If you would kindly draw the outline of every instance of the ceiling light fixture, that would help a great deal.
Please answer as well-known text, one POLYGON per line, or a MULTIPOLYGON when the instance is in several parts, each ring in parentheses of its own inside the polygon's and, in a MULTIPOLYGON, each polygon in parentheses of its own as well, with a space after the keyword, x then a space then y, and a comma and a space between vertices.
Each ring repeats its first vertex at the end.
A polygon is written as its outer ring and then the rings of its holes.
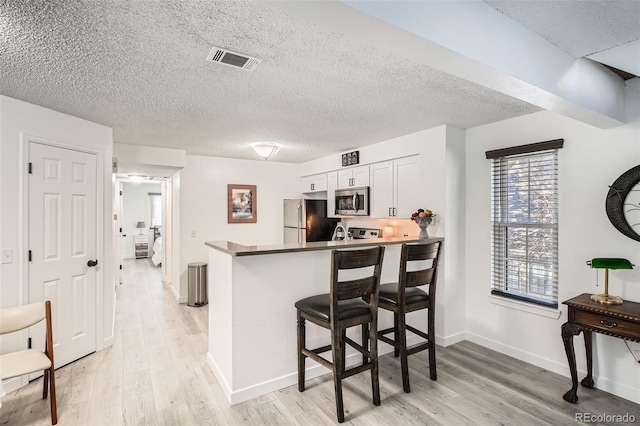
POLYGON ((129 179, 132 183, 139 183, 143 182, 146 177, 147 176, 139 175, 128 175, 129 179))
POLYGON ((256 143, 251 145, 257 155, 266 160, 278 152, 280 148, 280 146, 274 143, 256 143))

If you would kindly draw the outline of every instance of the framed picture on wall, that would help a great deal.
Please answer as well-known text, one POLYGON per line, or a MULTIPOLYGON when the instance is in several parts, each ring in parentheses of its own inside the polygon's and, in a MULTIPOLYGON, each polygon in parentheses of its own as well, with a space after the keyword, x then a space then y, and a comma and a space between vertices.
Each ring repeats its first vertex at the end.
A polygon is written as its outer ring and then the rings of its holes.
POLYGON ((257 194, 256 185, 248 185, 228 184, 228 223, 257 223, 257 194))

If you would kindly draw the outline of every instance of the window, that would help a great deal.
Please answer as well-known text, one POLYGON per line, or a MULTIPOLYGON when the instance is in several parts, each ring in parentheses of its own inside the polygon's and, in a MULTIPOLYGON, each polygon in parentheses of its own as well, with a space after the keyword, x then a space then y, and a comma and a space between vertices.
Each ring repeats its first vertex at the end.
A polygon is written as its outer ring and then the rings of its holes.
POLYGON ((160 227, 162 222, 162 199, 160 193, 149 193, 150 199, 150 220, 151 224, 149 228, 160 227))
POLYGON ((557 308, 558 268, 558 205, 557 154, 563 143, 562 139, 487 152, 487 158, 491 159, 492 169, 492 294, 508 297, 557 308))

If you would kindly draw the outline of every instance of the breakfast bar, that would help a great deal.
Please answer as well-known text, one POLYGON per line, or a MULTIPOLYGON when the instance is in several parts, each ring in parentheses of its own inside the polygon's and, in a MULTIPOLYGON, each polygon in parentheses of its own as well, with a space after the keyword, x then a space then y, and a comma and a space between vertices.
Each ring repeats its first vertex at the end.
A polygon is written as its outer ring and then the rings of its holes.
MULTIPOLYGON (((294 304, 297 300, 313 295, 329 292, 331 256, 332 249, 354 249, 377 245, 385 246, 381 283, 397 281, 402 243, 443 241, 443 238, 420 239, 408 237, 393 237, 370 240, 352 240, 255 246, 248 246, 226 241, 213 241, 205 243, 208 248, 209 338, 208 361, 230 404, 236 404, 297 383, 296 330, 296 312, 294 304)), ((329 334, 321 328, 309 326, 307 330, 307 342, 311 347, 329 343, 329 334)), ((305 376, 311 378, 326 374, 328 371, 309 359, 305 376)), ((379 312, 379 329, 392 326, 393 318, 390 312, 379 312)), ((425 311, 409 314, 410 321, 415 324, 426 324, 425 311)), ((347 352, 347 365, 353 365, 361 360, 360 354, 347 352)), ((378 342, 380 355, 392 351, 391 346, 378 342)), ((360 340, 354 334, 353 339, 360 340)))

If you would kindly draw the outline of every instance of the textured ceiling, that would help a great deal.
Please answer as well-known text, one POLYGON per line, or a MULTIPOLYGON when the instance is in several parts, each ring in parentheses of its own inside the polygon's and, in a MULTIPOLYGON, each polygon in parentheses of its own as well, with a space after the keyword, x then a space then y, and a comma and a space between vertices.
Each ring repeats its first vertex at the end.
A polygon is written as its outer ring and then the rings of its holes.
POLYGON ((369 46, 270 8, 267 2, 194 1, 0 0, 0 57, 0 93, 112 127, 115 142, 185 149, 190 154, 256 159, 248 144, 258 141, 279 141, 283 146, 274 161, 302 162, 444 124, 466 128, 538 111, 539 108, 406 59, 383 49, 369 46), (264 60, 253 72, 204 61, 212 46, 224 47, 264 60))
MULTIPOLYGON (((142 1, 110 0, 0 0, 0 93, 112 127, 115 142, 186 149, 188 153, 243 158, 256 158, 248 144, 258 141, 275 141, 283 145, 275 161, 300 162, 377 142, 446 123, 465 128, 538 111, 537 107, 412 61, 377 46, 367 45, 271 8, 268 2, 190 0, 142 1), (264 60, 253 73, 204 61, 212 46, 220 46, 264 60)), ((620 45, 640 37, 640 1, 511 1, 487 0, 486 2, 577 58, 620 45)))
POLYGON ((546 1, 484 0, 502 13, 538 34, 550 42, 576 58, 582 57, 631 42, 640 39, 640 0, 578 0, 546 1))

